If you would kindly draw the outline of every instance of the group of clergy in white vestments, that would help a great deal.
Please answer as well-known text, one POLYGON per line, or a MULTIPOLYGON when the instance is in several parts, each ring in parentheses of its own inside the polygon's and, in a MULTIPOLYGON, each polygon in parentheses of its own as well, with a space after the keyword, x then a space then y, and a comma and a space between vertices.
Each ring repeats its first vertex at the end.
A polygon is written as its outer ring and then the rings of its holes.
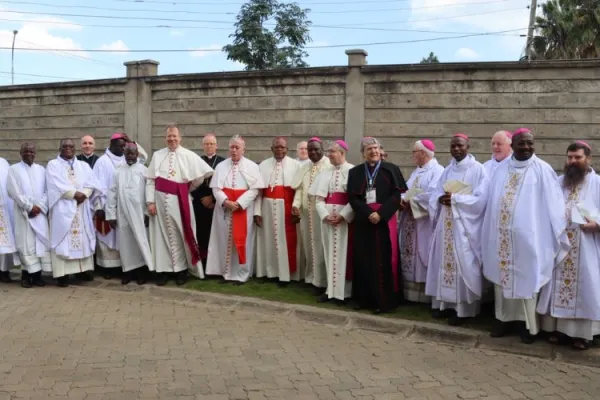
POLYGON ((224 283, 242 284, 254 276, 286 285, 291 281, 303 281, 313 286, 320 302, 353 300, 355 308, 367 308, 376 313, 391 311, 404 300, 432 304, 433 316, 456 326, 477 315, 488 297, 494 302, 497 322, 491 333, 494 338, 517 332, 524 343, 531 343, 541 330, 552 343, 570 342, 577 349, 587 349, 600 327, 600 180, 591 167, 591 145, 578 140, 567 147, 564 174, 559 178, 550 166, 535 155, 533 134, 527 129, 497 132, 492 138, 492 159, 481 165, 469 152, 470 140, 466 134, 454 134, 450 141, 451 162, 445 169, 435 159, 435 145, 430 139, 417 140, 411 152, 416 168, 406 183, 398 167, 382 159, 382 146, 376 138, 364 137, 359 150, 365 162, 355 166, 345 161, 350 148, 342 139, 326 143, 314 136, 297 149, 306 152, 300 160, 289 157, 286 138, 274 138, 271 148, 273 156, 257 165, 245 157, 245 141, 240 135, 230 138, 228 158, 217 157, 216 135, 210 134, 203 139, 205 153, 202 157, 182 146, 180 130, 174 123, 166 128, 166 148, 154 152, 147 169, 145 151, 123 133, 114 134, 102 157, 76 156, 74 141, 62 139, 58 156, 45 167, 35 163, 35 144, 25 143, 21 148, 21 162, 11 166, 0 158, 0 280, 10 282, 9 269, 21 264, 23 287, 44 286, 42 271, 51 272, 61 286, 68 286, 70 275, 91 281, 93 269, 100 267, 107 278, 122 273, 122 283, 146 283, 148 270, 156 272, 158 286, 173 278, 179 286, 187 281, 188 272, 201 279, 208 275, 222 276, 224 283))

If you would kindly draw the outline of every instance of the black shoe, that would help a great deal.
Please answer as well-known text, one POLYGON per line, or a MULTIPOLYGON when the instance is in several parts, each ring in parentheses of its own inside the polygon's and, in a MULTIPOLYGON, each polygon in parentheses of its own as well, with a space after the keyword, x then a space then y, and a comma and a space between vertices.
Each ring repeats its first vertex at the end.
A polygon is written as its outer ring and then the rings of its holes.
POLYGON ((232 284, 235 286, 241 286, 245 284, 245 282, 236 281, 232 284))
POLYGON ((156 281, 156 285, 159 286, 165 286, 167 282, 168 278, 166 273, 158 273, 157 276, 156 281))
POLYGON ((464 324, 467 318, 462 318, 457 316, 457 315, 453 315, 449 317, 448 318, 448 325, 451 326, 460 326, 464 324))
POLYGON ((188 278, 187 273, 187 271, 181 271, 176 274, 176 277, 175 282, 177 286, 181 286, 187 283, 188 278))
POLYGON ((289 282, 283 281, 278 281, 277 284, 279 287, 287 287, 289 284, 289 282))
POLYGON ((509 323, 496 320, 490 332, 490 337, 495 338, 499 338, 503 337, 507 335, 509 331, 509 323))
POLYGON ((323 288, 315 287, 313 285, 312 291, 313 289, 313 294, 316 296, 322 296, 326 291, 327 290, 323 288))
POLYGON ((432 318, 437 319, 443 319, 448 317, 448 310, 446 310, 434 309, 432 312, 432 318))
POLYGON ((83 272, 76 274, 76 277, 81 280, 87 282, 93 281, 94 279, 93 271, 86 271, 84 272, 83 272))
POLYGON ((10 276, 10 271, 2 271, 0 274, 0 281, 4 283, 12 283, 13 281, 11 277, 10 276))
POLYGON ((57 278, 57 283, 59 287, 68 287, 69 285, 68 281, 68 277, 66 276, 62 276, 64 277, 57 278))
POLYGON ((42 271, 38 271, 38 272, 32 275, 32 281, 33 285, 38 287, 42 287, 46 286, 46 282, 43 279, 42 275, 42 271))
POLYGON ((325 292, 324 294, 322 294, 318 300, 318 303, 323 303, 328 302, 331 300, 325 292))
POLYGON ((132 280, 132 273, 130 272, 124 272, 121 279, 121 284, 124 285, 125 285, 129 284, 132 280))
POLYGON ((524 329, 521 333, 520 335, 521 339, 521 342, 525 344, 533 344, 535 341, 535 336, 531 334, 530 334, 528 330, 524 329))
POLYGON ((24 270, 23 270, 21 274, 21 287, 26 288, 32 288, 31 277, 31 276, 28 271, 24 270))

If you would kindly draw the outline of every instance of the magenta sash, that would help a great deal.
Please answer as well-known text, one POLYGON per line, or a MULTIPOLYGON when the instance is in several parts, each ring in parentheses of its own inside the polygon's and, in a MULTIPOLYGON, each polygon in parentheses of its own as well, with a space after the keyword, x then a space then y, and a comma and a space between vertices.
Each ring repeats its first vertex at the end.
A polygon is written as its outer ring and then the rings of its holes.
MULTIPOLYGON (((392 255, 391 263, 392 267, 392 273, 394 281, 394 287, 396 292, 399 292, 398 271, 399 247, 397 232, 397 216, 396 214, 388 221, 388 225, 391 245, 392 255)), ((377 203, 373 203, 368 205, 373 211, 378 211, 382 204, 377 203)))
POLYGON ((177 196, 183 230, 184 238, 192 257, 192 264, 195 265, 200 259, 199 247, 196 240, 191 223, 191 217, 189 201, 189 187, 188 183, 178 183, 158 176, 155 180, 155 189, 160 192, 177 196))
POLYGON ((348 193, 344 192, 336 192, 332 193, 328 193, 327 197, 325 199, 325 204, 340 205, 344 205, 344 207, 347 203, 348 205, 349 199, 348 193))

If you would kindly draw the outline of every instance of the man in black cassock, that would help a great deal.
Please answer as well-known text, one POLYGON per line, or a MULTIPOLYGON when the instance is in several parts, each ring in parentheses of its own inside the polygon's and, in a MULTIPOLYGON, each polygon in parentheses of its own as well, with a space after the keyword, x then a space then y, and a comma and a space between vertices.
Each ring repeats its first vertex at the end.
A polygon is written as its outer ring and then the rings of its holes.
POLYGON ((83 152, 76 157, 80 161, 86 162, 92 169, 99 158, 99 156, 95 154, 95 140, 91 135, 86 135, 81 138, 81 151, 83 152))
POLYGON ((403 299, 402 278, 399 268, 400 264, 397 234, 397 213, 400 207, 401 193, 407 190, 407 185, 398 166, 381 160, 381 146, 377 138, 365 137, 361 142, 361 149, 365 162, 354 167, 349 172, 347 188, 350 203, 355 213, 353 247, 353 285, 352 296, 358 307, 370 309, 377 313, 393 311, 403 299))
MULTIPOLYGON (((200 251, 200 255, 203 265, 206 271, 207 255, 213 214, 215 203, 215 199, 210 188, 210 178, 208 178, 194 191, 191 193, 193 200, 193 205, 196 222, 196 231, 197 241, 200 251)), ((200 157, 214 170, 217 165, 225 159, 217 154, 217 140, 215 135, 211 133, 203 137, 203 143, 204 155, 200 157)))

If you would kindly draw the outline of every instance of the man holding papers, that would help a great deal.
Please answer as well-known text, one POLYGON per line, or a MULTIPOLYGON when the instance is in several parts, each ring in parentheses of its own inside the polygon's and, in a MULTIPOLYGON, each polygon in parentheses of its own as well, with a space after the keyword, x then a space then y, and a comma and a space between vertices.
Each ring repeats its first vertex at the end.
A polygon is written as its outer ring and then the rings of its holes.
POLYGON ((555 268, 549 283, 541 291, 537 311, 543 315, 541 329, 549 333, 548 340, 553 343, 558 343, 563 339, 571 338, 570 342, 573 347, 580 350, 588 349, 594 335, 599 334, 600 308, 600 244, 600 215, 598 211, 600 204, 600 178, 590 166, 592 149, 588 142, 578 141, 568 147, 564 175, 559 178, 565 202, 567 221, 567 236, 571 246, 566 257, 555 268))
POLYGON ((461 325, 465 318, 476 316, 479 312, 482 289, 481 262, 481 227, 482 217, 485 207, 485 198, 484 191, 487 185, 486 169, 469 152, 469 139, 464 133, 454 134, 450 144, 450 148, 453 159, 440 178, 436 189, 430 197, 429 212, 435 225, 431 243, 426 286, 426 294, 432 297, 433 316, 437 318, 447 317, 450 325, 461 325))

